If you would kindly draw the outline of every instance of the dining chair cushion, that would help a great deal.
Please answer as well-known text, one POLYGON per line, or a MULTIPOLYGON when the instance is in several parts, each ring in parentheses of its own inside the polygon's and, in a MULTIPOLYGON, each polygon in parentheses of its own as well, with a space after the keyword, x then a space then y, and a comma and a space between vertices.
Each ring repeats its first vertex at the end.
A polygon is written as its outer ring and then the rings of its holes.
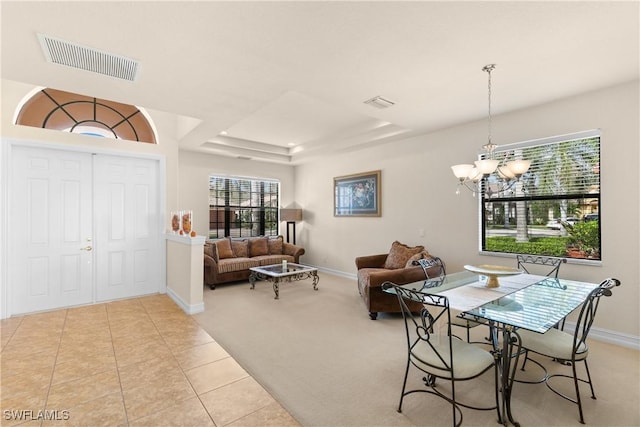
MULTIPOLYGON (((521 341, 523 347, 534 352, 558 359, 567 360, 572 360, 572 353, 574 337, 573 334, 569 334, 553 327, 543 334, 521 329, 517 333, 521 341)), ((576 360, 582 360, 586 358, 588 354, 588 347, 584 342, 580 346, 576 355, 576 360)))
MULTIPOLYGON (((454 370, 453 379, 465 379, 472 378, 481 373, 494 363, 494 356, 487 351, 479 347, 457 339, 452 339, 453 361, 454 370)), ((441 343, 432 343, 435 348, 435 352, 427 343, 419 342, 411 351, 411 360, 418 368, 436 375, 442 378, 450 379, 451 375, 443 363, 442 359, 449 360, 449 348, 448 341, 445 337, 441 343)))

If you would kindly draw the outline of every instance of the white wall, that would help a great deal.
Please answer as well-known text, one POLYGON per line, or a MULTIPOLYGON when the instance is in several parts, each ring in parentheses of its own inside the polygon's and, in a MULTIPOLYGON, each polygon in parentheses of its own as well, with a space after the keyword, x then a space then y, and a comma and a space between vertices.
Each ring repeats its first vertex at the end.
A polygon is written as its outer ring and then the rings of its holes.
MULTIPOLYGON (((486 138, 486 121, 479 121, 425 135, 356 152, 331 156, 296 168, 296 199, 305 211, 305 221, 299 226, 300 234, 298 242, 307 249, 304 262, 353 275, 356 271, 354 260, 357 256, 387 252, 395 239, 411 245, 421 244, 445 260, 448 271, 459 271, 464 264, 484 263, 515 266, 515 260, 507 257, 492 257, 478 254, 478 200, 467 193, 455 195, 456 182, 449 165, 472 161, 486 138), (381 218, 333 217, 333 177, 377 169, 382 171, 382 214, 381 218), (425 237, 419 235, 419 229, 425 229, 425 237)), ((640 111, 638 97, 640 87, 636 82, 496 117, 493 121, 494 143, 505 144, 598 128, 602 130, 601 146, 602 194, 602 266, 567 264, 562 267, 561 277, 598 282, 609 276, 619 278, 623 284, 600 309, 598 327, 637 337, 640 333, 640 321, 638 315, 639 292, 640 234, 639 230, 640 180, 638 172, 640 111)))

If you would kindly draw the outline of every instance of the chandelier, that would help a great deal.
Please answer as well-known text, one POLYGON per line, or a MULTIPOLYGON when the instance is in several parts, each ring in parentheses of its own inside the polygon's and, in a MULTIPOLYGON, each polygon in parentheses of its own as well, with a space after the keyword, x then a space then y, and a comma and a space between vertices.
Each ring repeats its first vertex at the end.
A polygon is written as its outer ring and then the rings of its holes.
POLYGON ((495 68, 495 64, 489 64, 482 68, 488 75, 488 142, 482 147, 485 152, 482 159, 476 161, 472 164, 460 164, 451 166, 453 172, 459 181, 456 194, 460 194, 460 187, 464 186, 475 194, 480 193, 484 181, 488 193, 504 192, 512 188, 528 170, 532 161, 516 158, 515 152, 511 157, 508 152, 503 154, 501 159, 497 159, 495 153, 497 145, 492 142, 491 90, 491 73, 495 68))

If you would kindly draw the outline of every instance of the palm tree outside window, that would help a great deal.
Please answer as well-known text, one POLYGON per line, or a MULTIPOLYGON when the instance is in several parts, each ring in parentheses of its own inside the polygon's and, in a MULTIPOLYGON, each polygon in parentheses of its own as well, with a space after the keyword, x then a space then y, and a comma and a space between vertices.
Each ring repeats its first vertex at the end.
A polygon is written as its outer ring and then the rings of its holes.
POLYGON ((600 132, 595 130, 575 134, 504 146, 503 152, 518 150, 516 154, 533 161, 530 169, 510 191, 499 193, 490 181, 482 190, 481 208, 482 225, 481 248, 483 252, 533 254, 594 260, 598 261, 602 259, 601 247, 600 132))

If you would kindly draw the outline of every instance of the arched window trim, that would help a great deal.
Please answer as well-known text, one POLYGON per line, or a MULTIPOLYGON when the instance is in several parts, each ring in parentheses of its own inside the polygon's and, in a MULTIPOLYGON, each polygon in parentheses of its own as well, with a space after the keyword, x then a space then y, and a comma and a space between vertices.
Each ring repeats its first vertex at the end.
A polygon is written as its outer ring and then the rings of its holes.
MULTIPOLYGON (((62 92, 52 88, 40 87, 34 89, 22 99, 14 114, 14 123, 18 124, 19 117, 28 113, 24 108, 31 108, 31 105, 27 105, 35 96, 42 94, 55 105, 43 118, 40 127, 48 129, 54 129, 48 126, 48 121, 56 112, 61 111, 68 117, 68 126, 63 129, 55 128, 57 130, 72 132, 79 126, 83 125, 89 127, 92 122, 101 126, 94 126, 97 135, 105 136, 104 132, 105 128, 112 133, 114 139, 131 140, 137 142, 157 144, 157 133, 156 128, 148 113, 137 106, 133 105, 121 104, 133 108, 133 113, 125 115, 116 106, 109 103, 120 104, 113 101, 93 97, 89 101, 86 96, 65 92, 69 95, 75 95, 83 98, 64 102, 60 102, 47 90, 62 92), (121 119, 116 123, 111 125, 98 119, 97 111, 98 107, 106 109, 112 112, 121 119), (150 135, 151 141, 141 140, 139 131, 130 119, 140 114, 148 128, 144 133, 150 135), (84 109, 83 117, 78 117, 77 113, 73 114, 66 107, 81 104, 90 105, 91 110, 84 109), (126 139, 118 129, 122 129, 123 125, 127 127, 134 139, 126 132, 126 139), (93 117, 87 120, 86 116, 93 117)), ((37 115, 35 119, 39 122, 37 115)))

